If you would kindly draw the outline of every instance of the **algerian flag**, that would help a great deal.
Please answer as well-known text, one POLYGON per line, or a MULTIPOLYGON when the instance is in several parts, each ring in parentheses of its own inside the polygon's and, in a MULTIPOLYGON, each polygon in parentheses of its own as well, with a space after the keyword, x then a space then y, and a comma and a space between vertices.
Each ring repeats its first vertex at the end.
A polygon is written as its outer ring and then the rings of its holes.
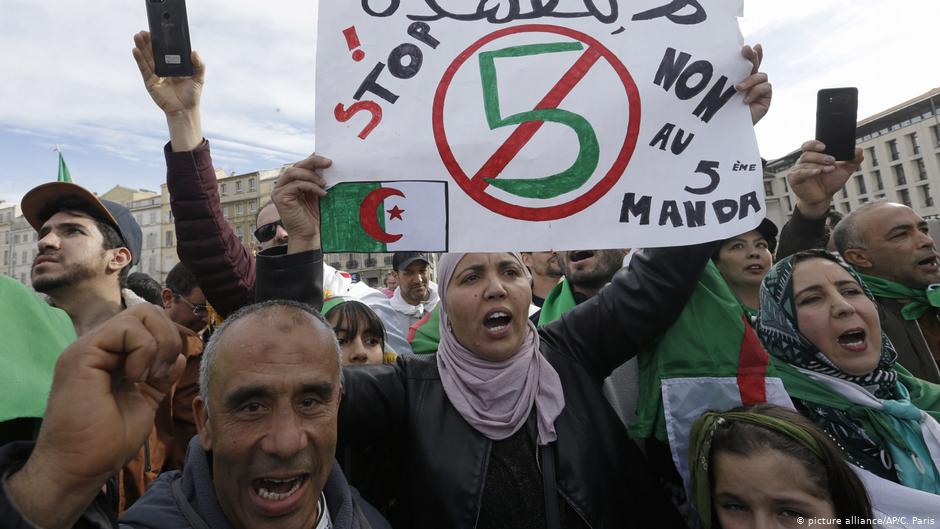
POLYGON ((59 156, 58 175, 57 182, 72 182, 69 170, 66 164, 62 155, 61 151, 58 151, 59 156))
POLYGON ((382 182, 342 183, 331 188, 320 204, 321 211, 322 245, 324 253, 349 252, 370 252, 420 251, 447 252, 447 182, 411 181, 382 182))

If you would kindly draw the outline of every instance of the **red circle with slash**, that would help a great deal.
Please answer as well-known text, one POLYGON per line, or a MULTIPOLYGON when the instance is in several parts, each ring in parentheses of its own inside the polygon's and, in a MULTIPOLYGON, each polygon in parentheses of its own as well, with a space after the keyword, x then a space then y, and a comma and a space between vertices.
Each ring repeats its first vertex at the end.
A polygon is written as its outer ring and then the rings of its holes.
MULTIPOLYGON (((605 195, 622 176, 634 152, 639 132, 641 106, 638 88, 628 70, 615 54, 594 38, 572 29, 553 25, 529 24, 499 30, 481 38, 459 55, 446 70, 436 90, 432 108, 432 122, 435 141, 444 164, 456 183, 471 197, 489 210, 510 218, 532 221, 547 221, 565 218, 584 210, 605 195), (502 37, 522 33, 554 33, 575 39, 587 45, 587 49, 582 56, 536 108, 556 108, 566 96, 600 58, 612 67, 622 83, 629 106, 629 120, 623 144, 613 164, 604 177, 585 193, 565 203, 543 207, 524 206, 507 202, 486 193, 487 182, 478 174, 471 177, 460 166, 448 142, 444 126, 444 105, 448 90, 455 75, 465 62, 484 46, 502 37)), ((521 150, 541 127, 544 121, 531 121, 519 125, 516 129, 484 166, 501 165, 493 175, 497 175, 521 150)))

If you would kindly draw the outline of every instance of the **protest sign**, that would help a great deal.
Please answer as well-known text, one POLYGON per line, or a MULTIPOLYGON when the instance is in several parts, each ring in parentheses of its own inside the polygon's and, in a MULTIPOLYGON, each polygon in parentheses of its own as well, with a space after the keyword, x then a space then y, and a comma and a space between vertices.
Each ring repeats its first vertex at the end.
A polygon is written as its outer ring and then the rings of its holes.
POLYGON ((558 0, 554 1, 484 0, 359 0, 321 3, 319 13, 316 103, 316 150, 335 162, 325 175, 332 188, 322 203, 324 251, 475 251, 577 249, 678 245, 730 237, 756 227, 764 213, 761 163, 747 105, 733 86, 750 74, 751 64, 741 56, 742 39, 738 25, 743 0, 558 0))

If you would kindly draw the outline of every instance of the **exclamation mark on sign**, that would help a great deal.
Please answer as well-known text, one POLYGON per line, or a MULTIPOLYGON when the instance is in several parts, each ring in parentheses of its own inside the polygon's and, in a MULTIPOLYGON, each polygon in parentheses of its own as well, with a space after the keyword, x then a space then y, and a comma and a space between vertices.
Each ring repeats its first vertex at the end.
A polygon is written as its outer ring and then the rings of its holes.
POLYGON ((360 42, 354 26, 346 29, 342 32, 346 40, 348 48, 353 52, 352 57, 354 61, 359 62, 365 58, 365 54, 362 50, 358 49, 360 46, 360 42))

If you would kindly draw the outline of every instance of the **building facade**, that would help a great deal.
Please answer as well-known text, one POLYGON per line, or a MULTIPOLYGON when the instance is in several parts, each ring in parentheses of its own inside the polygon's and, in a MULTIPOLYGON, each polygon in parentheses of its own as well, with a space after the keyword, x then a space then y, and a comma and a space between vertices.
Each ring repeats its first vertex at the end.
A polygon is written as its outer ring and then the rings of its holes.
MULTIPOLYGON (((857 146, 862 148, 865 158, 863 163, 833 200, 834 209, 845 214, 867 202, 883 199, 908 205, 924 218, 940 217, 940 207, 934 199, 934 193, 940 189, 940 87, 859 122, 856 130, 857 146)), ((789 170, 797 161, 801 153, 798 149, 783 157, 768 162, 765 168, 764 185, 767 198, 767 216, 782 226, 791 215, 796 198, 788 186, 786 177, 789 170)))

